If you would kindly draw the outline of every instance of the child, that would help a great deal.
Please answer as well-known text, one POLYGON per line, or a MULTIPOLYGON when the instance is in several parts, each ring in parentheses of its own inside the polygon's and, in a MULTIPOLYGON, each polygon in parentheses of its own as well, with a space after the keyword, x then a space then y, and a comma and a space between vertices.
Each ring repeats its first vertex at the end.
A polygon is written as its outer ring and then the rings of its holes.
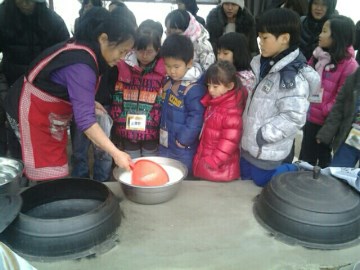
POLYGON ((335 101, 337 95, 344 83, 347 77, 355 71, 358 65, 355 59, 355 53, 352 45, 354 40, 355 25, 350 18, 343 16, 333 16, 324 23, 323 29, 319 37, 319 46, 313 51, 313 56, 308 63, 314 67, 321 77, 321 90, 317 97, 312 96, 306 124, 303 131, 303 138, 300 155, 300 159, 306 161, 312 165, 317 165, 323 168, 328 167, 331 161, 331 146, 322 143, 317 145, 316 139, 316 135, 324 123, 335 101))
POLYGON ((223 35, 219 38, 217 48, 217 60, 224 60, 228 61, 234 65, 238 73, 237 74, 242 84, 249 92, 252 91, 255 86, 255 75, 251 69, 250 64, 252 57, 249 49, 248 49, 246 36, 243 34, 235 32, 231 32, 223 35))
POLYGON ((206 73, 205 80, 208 86, 208 93, 202 98, 201 102, 206 108, 199 146, 193 162, 193 166, 194 176, 213 181, 230 181, 240 178, 239 162, 240 158, 239 144, 241 139, 242 127, 242 113, 246 104, 247 90, 242 86, 237 75, 235 66, 229 62, 221 60, 210 66, 206 73))
POLYGON ((116 84, 111 111, 111 115, 114 121, 113 133, 117 137, 122 139, 123 150, 129 154, 132 158, 137 158, 143 156, 153 156, 157 154, 159 135, 160 114, 161 110, 160 104, 162 84, 166 74, 165 67, 162 59, 158 57, 161 44, 161 36, 157 29, 153 27, 156 22, 148 20, 139 26, 137 33, 135 44, 135 50, 129 53, 124 60, 118 63, 118 80, 116 84))
POLYGON ((187 166, 189 175, 192 175, 192 161, 198 145, 198 139, 203 121, 204 108, 200 101, 206 91, 206 87, 193 81, 187 81, 183 79, 186 73, 192 66, 194 51, 191 40, 187 36, 176 34, 172 34, 165 40, 161 49, 161 55, 164 59, 166 71, 170 79, 165 83, 164 87, 160 128, 160 140, 159 155, 165 157, 173 158, 182 162, 187 166))
POLYGON ((215 62, 215 55, 212 47, 209 41, 209 34, 203 25, 196 21, 195 17, 185 10, 178 9, 173 11, 169 13, 165 19, 166 32, 167 36, 173 33, 177 33, 182 34, 190 38, 193 44, 194 50, 194 62, 199 63, 201 67, 201 71, 205 72, 210 65, 215 62))
POLYGON ((309 105, 308 98, 310 90, 314 91, 320 87, 320 79, 318 74, 306 64, 306 60, 300 52, 298 47, 300 36, 300 18, 295 12, 289 9, 271 9, 263 14, 258 20, 258 30, 261 54, 253 58, 251 65, 257 79, 257 86, 249 95, 243 117, 244 129, 241 145, 241 157, 240 166, 242 179, 252 179, 259 186, 263 186, 270 180, 276 169, 288 155, 292 147, 293 141, 297 133, 305 123, 307 109, 309 105))
POLYGON ((321 142, 327 144, 332 143, 332 147, 334 152, 334 157, 330 165, 332 167, 347 167, 354 168, 360 159, 360 149, 358 141, 360 141, 359 135, 360 119, 360 68, 358 68, 355 73, 349 76, 344 85, 337 96, 336 101, 331 111, 324 124, 317 134, 316 136, 318 144, 321 142), (357 143, 352 145, 351 141, 356 138, 357 143))

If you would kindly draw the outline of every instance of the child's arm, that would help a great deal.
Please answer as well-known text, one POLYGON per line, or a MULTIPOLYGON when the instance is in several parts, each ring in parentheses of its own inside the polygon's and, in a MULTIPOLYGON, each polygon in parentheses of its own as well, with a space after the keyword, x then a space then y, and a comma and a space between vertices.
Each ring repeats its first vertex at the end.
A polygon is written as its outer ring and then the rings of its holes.
POLYGON ((239 144, 241 139, 242 129, 242 121, 241 116, 238 112, 237 114, 228 115, 224 119, 220 132, 221 136, 218 143, 216 147, 210 155, 206 157, 204 161, 212 167, 210 168, 215 168, 219 167, 228 161, 234 154, 239 148, 239 144))
POLYGON ((185 122, 185 127, 176 134, 176 140, 182 145, 186 147, 193 144, 197 140, 202 127, 203 121, 204 108, 200 101, 204 95, 206 90, 205 86, 200 84, 196 84, 191 86, 191 88, 187 92, 185 96, 184 103, 187 112, 187 116, 185 122))

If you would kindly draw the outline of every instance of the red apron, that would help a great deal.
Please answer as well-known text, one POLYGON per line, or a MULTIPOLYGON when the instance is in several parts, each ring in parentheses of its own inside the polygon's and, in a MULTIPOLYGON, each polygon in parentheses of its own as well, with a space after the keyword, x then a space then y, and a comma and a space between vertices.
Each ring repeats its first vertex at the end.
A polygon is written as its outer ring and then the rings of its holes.
POLYGON ((38 88, 33 84, 34 80, 42 69, 55 57, 64 51, 71 50, 85 50, 92 56, 97 64, 95 53, 87 47, 70 43, 45 58, 34 67, 24 79, 22 91, 19 102, 19 127, 21 142, 23 159, 25 167, 25 174, 29 179, 38 181, 47 180, 63 177, 68 175, 68 164, 66 147, 67 145, 67 130, 72 117, 72 106, 70 102, 51 95, 38 88))

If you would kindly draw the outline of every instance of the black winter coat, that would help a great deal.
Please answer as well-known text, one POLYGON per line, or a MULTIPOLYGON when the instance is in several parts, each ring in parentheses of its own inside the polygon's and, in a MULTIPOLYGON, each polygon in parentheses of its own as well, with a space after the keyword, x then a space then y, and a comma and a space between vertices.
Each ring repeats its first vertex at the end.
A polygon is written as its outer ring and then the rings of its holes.
POLYGON ((323 25, 328 18, 335 13, 335 9, 337 0, 326 0, 325 3, 328 7, 326 15, 320 20, 316 20, 312 15, 311 11, 311 7, 314 0, 310 0, 309 3, 308 15, 301 18, 301 34, 300 49, 308 61, 310 59, 314 50, 318 46, 319 34, 321 33, 323 25))
POLYGON ((33 14, 26 16, 20 12, 12 1, 5 1, 0 7, 0 50, 3 54, 2 64, 4 73, 9 85, 13 84, 20 76, 24 74, 29 64, 45 49, 65 40, 69 39, 69 33, 63 20, 60 16, 50 9, 37 3, 33 14))
MULTIPOLYGON (((236 24, 236 32, 243 33, 248 38, 249 46, 250 51, 254 54, 258 54, 257 36, 254 17, 251 14, 246 8, 242 10, 241 7, 238 12, 235 24, 236 24)), ((207 17, 206 22, 206 27, 209 33, 210 37, 210 41, 213 47, 215 54, 217 53, 217 43, 218 39, 222 36, 224 32, 224 28, 227 23, 227 19, 225 14, 221 5, 219 5, 211 10, 207 17)))
POLYGON ((343 87, 340 91, 337 97, 334 105, 323 126, 319 131, 316 137, 318 139, 322 142, 326 144, 332 144, 332 147, 335 153, 339 148, 345 141, 352 127, 353 122, 355 117, 357 100, 360 98, 360 68, 358 68, 357 71, 348 77, 343 87))

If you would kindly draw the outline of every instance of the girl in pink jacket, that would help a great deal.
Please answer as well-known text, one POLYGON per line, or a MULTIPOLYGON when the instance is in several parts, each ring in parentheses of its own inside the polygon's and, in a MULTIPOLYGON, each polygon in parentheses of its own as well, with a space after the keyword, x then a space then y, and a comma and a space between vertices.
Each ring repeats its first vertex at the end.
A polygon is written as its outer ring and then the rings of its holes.
POLYGON ((200 136, 200 143, 193 161, 193 172, 195 176, 204 179, 214 181, 229 181, 234 180, 240 177, 239 161, 240 157, 239 144, 241 139, 242 129, 242 115, 246 102, 248 90, 242 86, 240 81, 237 76, 236 68, 229 61, 219 61, 210 66, 206 73, 205 81, 208 87, 208 93, 202 98, 201 102, 206 108, 203 127, 200 136))
POLYGON ((331 161, 331 146, 316 142, 316 135, 324 123, 335 102, 336 97, 347 77, 357 69, 358 65, 355 59, 355 53, 352 45, 354 40, 355 26, 353 21, 349 17, 337 15, 332 17, 324 23, 322 30, 319 36, 319 46, 314 50, 313 55, 309 61, 309 64, 314 67, 321 77, 321 89, 316 93, 310 94, 310 107, 308 113, 307 121, 304 127, 302 145, 300 155, 300 159, 308 162, 313 165, 317 165, 323 168, 328 166, 331 161))

